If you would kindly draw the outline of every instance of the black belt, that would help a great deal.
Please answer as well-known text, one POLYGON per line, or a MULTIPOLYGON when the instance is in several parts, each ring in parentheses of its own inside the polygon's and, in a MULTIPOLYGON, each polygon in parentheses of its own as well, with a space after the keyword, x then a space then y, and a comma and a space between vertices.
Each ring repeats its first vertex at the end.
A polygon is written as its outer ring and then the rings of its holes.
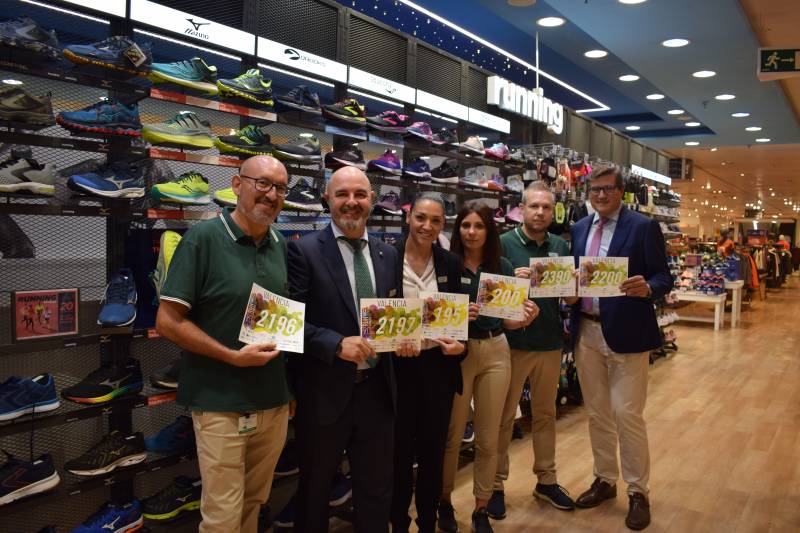
POLYGON ((355 384, 358 384, 367 381, 372 375, 376 370, 372 368, 367 369, 357 369, 355 377, 355 384))
POLYGON ((469 339, 474 339, 481 340, 501 336, 504 332, 502 328, 497 328, 492 330, 481 330, 479 329, 469 333, 469 339))
POLYGON ((580 314, 581 317, 584 318, 591 320, 595 322, 601 322, 601 320, 600 316, 581 311, 580 314))

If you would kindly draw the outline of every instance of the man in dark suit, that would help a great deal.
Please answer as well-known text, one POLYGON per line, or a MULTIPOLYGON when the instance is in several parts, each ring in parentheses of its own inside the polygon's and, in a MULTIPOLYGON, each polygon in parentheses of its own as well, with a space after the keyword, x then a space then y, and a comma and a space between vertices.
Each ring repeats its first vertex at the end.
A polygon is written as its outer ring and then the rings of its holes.
POLYGON ((589 177, 588 186, 589 199, 595 213, 579 221, 572 229, 573 254, 577 263, 579 256, 628 257, 628 278, 620 285, 624 297, 582 298, 573 307, 571 325, 576 341, 575 354, 581 387, 588 414, 590 437, 594 459, 594 483, 575 501, 578 507, 589 508, 616 497, 616 481, 619 476, 617 461, 617 444, 619 440, 623 479, 628 483, 629 509, 625 524, 631 529, 642 530, 650 524, 648 486, 650 463, 647 435, 643 412, 646 405, 649 352, 661 346, 661 337, 652 301, 672 290, 673 282, 666 260, 665 242, 658 222, 622 206, 623 182, 618 166, 596 168, 589 177))
POLYGON ((293 361, 294 384, 298 403, 295 424, 299 453, 300 474, 295 531, 302 533, 326 532, 328 527, 328 503, 331 485, 343 452, 347 450, 352 476, 356 531, 360 533, 380 533, 388 530, 392 488, 393 430, 396 389, 391 354, 377 354, 360 335, 359 299, 398 297, 397 250, 367 235, 366 225, 375 195, 365 174, 354 167, 343 167, 331 176, 325 195, 331 211, 332 224, 323 230, 289 243, 289 291, 292 298, 306 303, 305 353, 293 361))

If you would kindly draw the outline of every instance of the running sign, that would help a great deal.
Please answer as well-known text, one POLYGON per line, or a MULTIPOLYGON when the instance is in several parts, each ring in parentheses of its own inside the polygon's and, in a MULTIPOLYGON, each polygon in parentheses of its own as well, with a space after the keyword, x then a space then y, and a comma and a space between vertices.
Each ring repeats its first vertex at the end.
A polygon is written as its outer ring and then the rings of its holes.
POLYGON ((759 79, 765 81, 800 76, 800 49, 781 49, 759 48, 758 55, 758 67, 757 71, 759 79))

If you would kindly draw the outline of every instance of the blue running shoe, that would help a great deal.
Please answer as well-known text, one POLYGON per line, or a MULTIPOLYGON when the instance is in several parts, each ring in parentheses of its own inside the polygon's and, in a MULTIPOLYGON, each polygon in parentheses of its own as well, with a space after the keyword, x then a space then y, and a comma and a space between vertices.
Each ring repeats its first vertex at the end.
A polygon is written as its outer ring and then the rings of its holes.
POLYGON ((216 84, 217 68, 206 64, 202 58, 196 57, 192 59, 170 63, 153 63, 148 78, 155 83, 171 83, 200 90, 212 94, 218 94, 218 88, 216 84))
POLYGON ((114 274, 106 288, 102 306, 97 321, 99 325, 109 327, 125 326, 133 323, 136 317, 137 294, 133 274, 129 268, 122 268, 114 274))
POLYGON ((301 110, 310 113, 321 115, 321 106, 318 94, 312 91, 305 85, 299 85, 291 90, 286 94, 275 98, 281 104, 288 107, 301 110))
POLYGON ((53 377, 48 374, 42 374, 31 379, 14 377, 14 375, 0 385, 0 421, 12 420, 26 414, 46 412, 56 409, 60 406, 53 377))
POLYGON ((350 478, 338 471, 333 481, 333 482, 329 499, 329 507, 336 507, 345 503, 352 495, 352 483, 350 478))
POLYGON ((105 165, 92 172, 88 172, 84 174, 71 176, 67 182, 68 187, 77 192, 101 197, 116 198, 139 198, 144 196, 145 188, 143 168, 135 165, 124 163, 114 163, 110 165, 105 165))
POLYGON ((53 489, 61 482, 50 455, 46 454, 31 462, 17 459, 6 452, 7 462, 0 467, 0 507, 19 499, 53 489))
POLYGON ((81 110, 72 112, 61 112, 56 117, 56 122, 66 129, 78 133, 91 133, 140 137, 142 125, 139 118, 138 106, 135 102, 129 106, 113 100, 105 100, 89 106, 81 110))
POLYGON ((152 52, 149 44, 138 45, 130 38, 123 36, 113 36, 103 41, 87 45, 71 45, 66 47, 63 52, 66 58, 76 64, 89 64, 140 76, 145 76, 152 62, 152 52))
POLYGON ((72 530, 72 533, 120 533, 136 531, 142 527, 143 523, 143 518, 139 501, 135 499, 128 503, 118 504, 109 502, 102 505, 100 509, 92 515, 82 524, 72 530))
POLYGON ((403 169, 403 174, 426 181, 430 181, 431 177, 431 170, 429 164, 424 160, 418 157, 403 169))
POLYGON ((181 415, 177 417, 176 421, 166 426, 155 434, 145 439, 145 446, 148 451, 158 453, 167 453, 174 454, 189 451, 196 447, 192 418, 186 415, 181 415))

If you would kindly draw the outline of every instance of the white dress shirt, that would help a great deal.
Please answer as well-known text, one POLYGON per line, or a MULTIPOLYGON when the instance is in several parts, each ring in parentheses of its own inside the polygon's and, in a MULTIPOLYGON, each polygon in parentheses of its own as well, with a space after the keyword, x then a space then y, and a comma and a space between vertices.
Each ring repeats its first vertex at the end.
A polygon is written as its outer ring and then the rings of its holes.
MULTIPOLYGON (((606 257, 610 246, 622 206, 621 204, 618 209, 608 217, 603 227, 599 251, 597 255, 601 257, 606 257)), ((588 255, 591 244, 600 222, 600 216, 596 211, 595 213, 585 245, 584 255, 588 255)), ((592 297, 592 309, 591 313, 595 315, 599 315, 599 297, 592 297)))

